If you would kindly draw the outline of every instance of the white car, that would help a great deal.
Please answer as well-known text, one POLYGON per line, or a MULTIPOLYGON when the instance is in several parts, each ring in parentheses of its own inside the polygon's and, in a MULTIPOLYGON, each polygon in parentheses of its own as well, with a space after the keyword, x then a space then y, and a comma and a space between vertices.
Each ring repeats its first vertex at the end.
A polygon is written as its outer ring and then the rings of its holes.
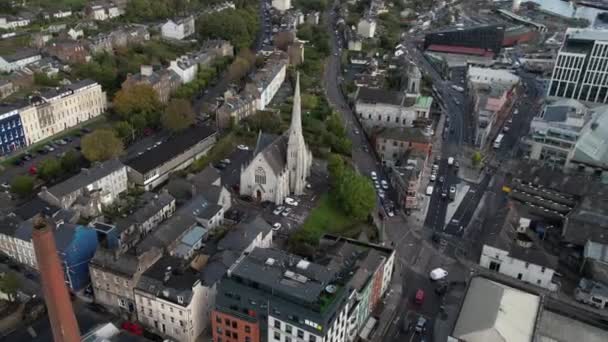
POLYGON ((377 176, 376 172, 372 171, 371 174, 371 179, 375 181, 377 180, 377 176))
POLYGON ((282 227, 281 223, 277 223, 279 222, 275 223, 274 223, 272 227, 273 232, 274 231, 276 231, 280 230, 281 226, 282 227))
POLYGON ((281 212, 286 208, 283 206, 278 206, 273 212, 274 215, 278 215, 282 213, 281 212))
POLYGON ((299 202, 294 199, 289 197, 286 197, 284 201, 287 204, 293 206, 298 206, 299 202))
POLYGON ((387 190, 388 190, 389 186, 388 187, 388 182, 385 180, 381 180, 381 183, 380 181, 382 188, 382 189, 387 190))
POLYGON ((437 268, 435 269, 434 269, 430 272, 429 276, 431 280, 436 281, 443 279, 448 276, 448 272, 445 270, 441 268, 437 268))

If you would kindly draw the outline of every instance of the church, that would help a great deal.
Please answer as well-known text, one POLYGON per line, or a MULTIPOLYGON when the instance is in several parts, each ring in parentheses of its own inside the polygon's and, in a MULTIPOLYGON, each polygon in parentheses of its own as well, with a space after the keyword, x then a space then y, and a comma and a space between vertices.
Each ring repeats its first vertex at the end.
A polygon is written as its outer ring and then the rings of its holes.
POLYGON ((287 195, 303 195, 306 184, 306 179, 309 175, 312 162, 312 154, 306 145, 302 132, 300 87, 298 73, 294 95, 291 122, 289 130, 280 136, 260 132, 253 154, 252 160, 241 170, 240 181, 240 194, 249 196, 258 201, 270 201, 281 205, 287 195))

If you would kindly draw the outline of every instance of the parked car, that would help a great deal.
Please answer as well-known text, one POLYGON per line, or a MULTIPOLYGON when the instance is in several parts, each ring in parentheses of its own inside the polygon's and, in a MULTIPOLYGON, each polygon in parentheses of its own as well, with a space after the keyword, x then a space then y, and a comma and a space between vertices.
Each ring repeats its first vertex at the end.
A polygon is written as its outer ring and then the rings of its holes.
POLYGON ((284 201, 287 204, 293 206, 298 206, 299 202, 294 199, 290 197, 286 197, 284 201))
POLYGON ((273 212, 274 215, 278 215, 282 213, 281 212, 286 208, 283 206, 279 206, 275 208, 273 212))

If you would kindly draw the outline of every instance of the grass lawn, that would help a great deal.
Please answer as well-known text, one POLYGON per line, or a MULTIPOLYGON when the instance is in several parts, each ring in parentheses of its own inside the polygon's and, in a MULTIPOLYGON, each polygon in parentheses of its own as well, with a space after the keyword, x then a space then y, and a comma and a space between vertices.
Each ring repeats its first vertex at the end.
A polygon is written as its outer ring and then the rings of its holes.
POLYGON ((291 243, 308 243, 312 245, 316 245, 323 234, 328 233, 350 236, 355 236, 360 232, 360 228, 359 222, 343 214, 333 201, 329 194, 324 194, 320 199, 316 208, 312 210, 310 214, 300 229, 294 234, 290 240, 291 243))

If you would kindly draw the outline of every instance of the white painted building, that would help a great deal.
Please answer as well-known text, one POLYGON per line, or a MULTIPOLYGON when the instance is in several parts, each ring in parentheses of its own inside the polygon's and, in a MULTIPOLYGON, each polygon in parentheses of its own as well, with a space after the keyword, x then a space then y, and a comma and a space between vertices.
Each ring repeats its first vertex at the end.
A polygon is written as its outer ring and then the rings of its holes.
POLYGON ((357 34, 365 38, 373 38, 375 34, 377 24, 375 18, 368 16, 361 19, 360 20, 357 26, 357 34))
POLYGON ((571 98, 587 102, 608 103, 608 30, 568 28, 562 46, 559 51, 548 89, 548 96, 571 98))
POLYGON ((0 56, 0 71, 5 72, 11 72, 16 70, 20 70, 26 66, 41 59, 42 57, 40 53, 32 49, 22 49, 16 53, 9 55, 4 55, 0 56))
POLYGON ((161 33, 162 37, 166 38, 171 39, 181 40, 194 34, 195 30, 195 21, 194 16, 183 17, 175 20, 170 19, 161 26, 161 33))
POLYGON ((198 71, 198 63, 187 56, 180 56, 176 60, 170 61, 169 69, 173 70, 181 79, 183 84, 189 83, 195 79, 198 71))
POLYGON ((531 284, 551 290, 557 290, 557 285, 552 282, 557 264, 556 260, 537 247, 535 244, 534 239, 526 234, 530 224, 530 219, 520 218, 519 225, 514 233, 515 239, 506 239, 500 240, 503 234, 511 236, 507 230, 512 228, 505 226, 503 231, 496 237, 484 244, 479 262, 480 266, 488 269, 531 284))
POLYGON ((281 12, 284 12, 290 9, 291 7, 291 0, 272 0, 272 7, 281 12))

